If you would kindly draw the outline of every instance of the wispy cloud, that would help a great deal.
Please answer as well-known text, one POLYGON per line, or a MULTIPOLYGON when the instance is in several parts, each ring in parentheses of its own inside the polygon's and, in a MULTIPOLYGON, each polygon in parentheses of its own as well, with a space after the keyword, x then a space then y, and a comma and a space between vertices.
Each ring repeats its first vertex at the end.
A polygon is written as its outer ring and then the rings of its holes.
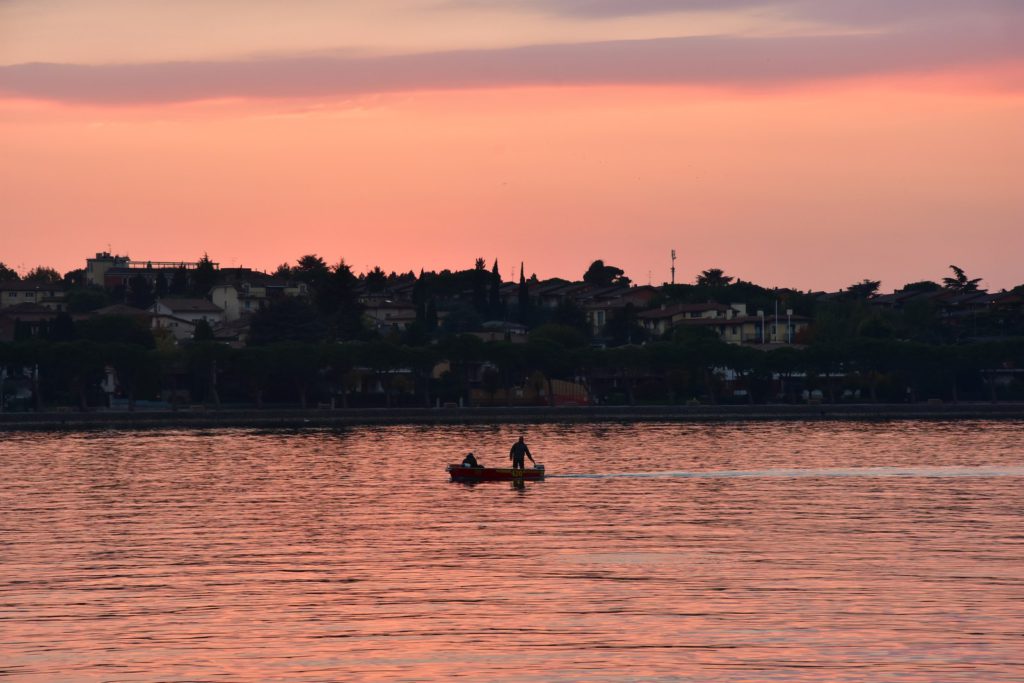
POLYGON ((432 89, 614 84, 679 84, 760 87, 883 73, 919 73, 1007 60, 1024 60, 1024 23, 1012 22, 967 30, 952 24, 927 29, 831 36, 753 38, 721 36, 539 45, 505 49, 471 50, 366 58, 349 55, 273 58, 254 60, 178 62, 110 65, 24 64, 0 67, 0 92, 15 96, 73 102, 118 103, 160 103, 230 97, 273 98, 310 97, 432 89))
POLYGON ((871 24, 882 25, 915 21, 931 21, 939 17, 955 15, 976 17, 986 15, 997 18, 1009 14, 1020 14, 1024 9, 1020 0, 448 0, 448 6, 477 7, 529 7, 535 10, 578 17, 599 18, 706 11, 723 12, 754 9, 770 11, 805 19, 857 25, 871 24))

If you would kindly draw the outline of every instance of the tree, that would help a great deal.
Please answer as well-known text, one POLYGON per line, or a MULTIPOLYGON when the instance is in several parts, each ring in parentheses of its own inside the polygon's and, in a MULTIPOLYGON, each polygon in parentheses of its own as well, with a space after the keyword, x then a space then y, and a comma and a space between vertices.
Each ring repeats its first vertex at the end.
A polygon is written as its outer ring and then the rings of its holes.
POLYGON ((902 288, 901 292, 929 292, 941 290, 942 286, 935 282, 925 280, 927 281, 919 281, 907 284, 902 288))
POLYGON ((321 280, 314 293, 314 297, 318 310, 326 316, 336 338, 341 339, 355 339, 361 337, 363 332, 363 316, 364 306, 359 302, 357 290, 360 282, 343 260, 328 270, 327 276, 316 275, 321 280))
POLYGON ((551 406, 555 406, 555 398, 553 388, 553 379, 570 375, 573 369, 573 351, 585 347, 587 342, 585 335, 577 329, 563 325, 549 324, 538 327, 530 333, 526 349, 526 355, 531 367, 543 373, 547 386, 547 398, 551 406))
POLYGON ((590 328, 587 319, 586 312, 580 305, 567 298, 558 304, 550 318, 550 322, 557 324, 575 328, 579 330, 584 334, 589 334, 590 328))
POLYGON ((518 313, 519 321, 523 324, 528 324, 531 310, 531 305, 528 285, 524 273, 524 266, 521 262, 520 277, 518 288, 518 313))
POLYGON ((189 286, 189 273, 185 266, 181 265, 173 273, 169 287, 169 293, 173 296, 183 296, 187 295, 189 286))
POLYGON ((459 395, 464 399, 466 405, 470 405, 469 382, 469 374, 472 365, 484 358, 484 342, 477 336, 470 334, 460 334, 451 336, 441 342, 439 346, 439 355, 447 359, 451 365, 452 376, 457 379, 459 395))
POLYGON ((80 289, 69 292, 66 297, 68 312, 73 313, 82 313, 92 311, 107 305, 108 301, 104 291, 97 289, 80 289))
POLYGON ((212 327, 205 319, 201 319, 196 322, 193 334, 193 340, 199 342, 209 342, 214 341, 215 337, 212 327))
POLYGON ((291 271, 291 277, 305 283, 312 289, 317 290, 330 275, 330 269, 324 259, 315 254, 310 254, 302 256, 297 262, 297 265, 291 271))
POLYGON ((477 309, 464 302, 460 302, 450 309, 442 325, 444 332, 454 334, 458 334, 476 331, 480 329, 482 323, 481 318, 477 309))
POLYGON ((477 312, 482 316, 487 316, 488 312, 488 281, 490 276, 486 268, 485 260, 482 258, 477 258, 472 273, 472 303, 477 312))
POLYGON ((791 346, 786 346, 767 352, 766 365, 769 370, 778 374, 781 383, 780 392, 784 400, 789 403, 795 402, 794 385, 792 378, 803 366, 803 351, 791 346))
POLYGON ((49 340, 57 342, 72 341, 75 337, 75 325, 73 320, 67 312, 61 312, 55 317, 50 326, 49 333, 49 340))
POLYGON ((484 390, 488 397, 488 405, 494 405, 494 398, 501 386, 501 374, 495 367, 486 367, 481 374, 481 383, 484 390))
POLYGON ((627 345, 608 349, 604 353, 609 367, 613 369, 618 378, 621 379, 626 392, 627 401, 629 405, 635 405, 636 397, 636 386, 639 378, 645 375, 649 361, 649 354, 645 348, 631 345, 627 345))
POLYGON ((115 368, 119 385, 127 395, 129 406, 129 411, 134 411, 138 387, 147 376, 155 376, 158 372, 158 358, 156 352, 148 350, 136 345, 128 344, 114 344, 105 346, 106 358, 107 362, 115 368))
POLYGON ((733 282, 734 277, 725 275, 724 270, 717 268, 712 268, 703 271, 696 277, 696 285, 712 288, 721 288, 729 285, 733 282))
POLYGON ((702 377, 710 403, 717 403, 718 395, 715 369, 724 365, 729 353, 729 345, 721 339, 717 333, 705 327, 679 326, 672 332, 672 342, 681 345, 683 357, 688 360, 688 370, 696 377, 702 377))
POLYGON ((53 374, 54 379, 72 394, 77 396, 80 410, 84 411, 88 409, 90 393, 104 377, 104 362, 99 346, 93 342, 80 340, 72 342, 58 343, 50 347, 46 362, 47 369, 53 374))
POLYGON ((205 297, 216 283, 218 276, 216 267, 205 252, 202 257, 198 262, 192 274, 192 287, 194 296, 205 297))
POLYGON ((502 283, 497 260, 496 258, 491 271, 488 298, 488 307, 490 312, 490 316, 494 319, 502 319, 504 316, 504 310, 500 295, 500 290, 502 283))
POLYGON ((163 270, 161 270, 157 275, 154 287, 154 294, 156 299, 166 298, 170 290, 170 284, 163 270))
POLYGON ((757 386, 765 384, 754 380, 764 379, 767 366, 765 353, 746 345, 729 345, 725 350, 726 365, 734 371, 738 380, 742 381, 743 388, 746 392, 746 399, 748 403, 753 403, 757 386))
POLYGON ((156 345, 152 332, 147 323, 144 319, 127 316, 98 316, 75 322, 76 336, 80 339, 90 340, 99 343, 120 343, 133 344, 148 349, 153 349, 156 345))
POLYGON ((594 286, 603 287, 618 285, 628 286, 631 282, 630 278, 626 277, 622 269, 606 264, 600 259, 593 262, 583 276, 583 281, 594 286))
POLYGON ((849 286, 845 290, 846 294, 851 297, 857 299, 867 299, 877 294, 881 282, 876 280, 865 279, 849 286))
POLYGON ((363 276, 363 283, 367 290, 374 293, 383 291, 387 287, 388 281, 387 276, 379 266, 375 266, 372 270, 363 276))
POLYGON ((0 282, 11 281, 18 281, 21 279, 19 274, 2 262, 0 262, 0 282))
POLYGON ((140 274, 132 277, 129 281, 129 286, 127 300, 128 305, 141 309, 147 309, 152 306, 154 301, 152 288, 149 279, 145 276, 140 274))
POLYGON ((258 346, 287 341, 294 341, 310 343, 324 339, 327 334, 327 329, 314 308, 307 302, 297 297, 283 297, 265 308, 253 314, 251 318, 249 344, 258 346))
POLYGON ((424 321, 425 329, 429 332, 433 332, 437 330, 439 325, 439 320, 436 302, 434 298, 430 298, 426 303, 424 314, 424 321))
POLYGON ((270 346, 270 351, 273 355, 275 371, 284 379, 293 385, 298 395, 300 405, 303 409, 307 408, 310 390, 318 378, 323 359, 317 348, 308 343, 294 342, 284 342, 270 346))
POLYGON ((608 337, 611 345, 616 345, 640 343, 646 340, 647 332, 639 322, 638 313, 634 304, 628 303, 623 307, 613 310, 607 320, 604 331, 605 336, 608 337))
POLYGON ((67 288, 80 288, 86 286, 85 269, 80 268, 78 269, 74 269, 65 273, 62 278, 63 285, 67 288))
POLYGON ((63 278, 59 272, 52 268, 41 266, 37 266, 28 272, 23 281, 34 283, 49 285, 63 284, 63 278))
POLYGON ((415 382, 423 388, 424 407, 430 408, 432 400, 431 393, 432 374, 437 361, 436 351, 431 347, 405 347, 404 352, 406 362, 413 370, 415 382))
POLYGON ((963 294, 978 291, 981 278, 968 279, 964 270, 955 265, 948 266, 954 272, 954 277, 947 277, 943 278, 943 284, 946 289, 951 290, 959 294, 963 294))
POLYGON ((373 341, 358 347, 358 356, 360 363, 369 368, 373 371, 380 385, 385 397, 385 406, 389 408, 392 406, 392 382, 394 378, 393 371, 403 366, 405 359, 402 347, 386 341, 373 341))
POLYGON ((333 409, 335 402, 335 397, 340 393, 343 408, 348 408, 349 402, 349 394, 354 385, 356 364, 359 354, 359 350, 364 342, 328 343, 322 346, 320 351, 322 370, 333 409))
POLYGON ((218 375, 229 363, 233 350, 229 347, 215 342, 205 341, 191 343, 186 348, 186 354, 189 370, 195 383, 204 391, 204 402, 211 399, 215 407, 219 408, 221 403, 218 385, 218 375))
POLYGON ((525 360, 522 345, 506 341, 490 343, 486 345, 485 353, 489 361, 497 365, 501 377, 505 398, 505 402, 507 406, 511 405, 513 379, 524 370, 525 360))
POLYGON ((232 358, 232 370, 245 380, 251 392, 257 409, 263 409, 263 400, 267 385, 273 372, 273 354, 268 347, 256 346, 248 346, 237 351, 232 358))

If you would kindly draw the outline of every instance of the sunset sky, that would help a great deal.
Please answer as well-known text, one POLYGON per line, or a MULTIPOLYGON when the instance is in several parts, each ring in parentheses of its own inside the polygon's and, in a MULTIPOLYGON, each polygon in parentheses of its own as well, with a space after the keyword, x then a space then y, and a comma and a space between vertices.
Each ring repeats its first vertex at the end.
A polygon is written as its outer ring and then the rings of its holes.
POLYGON ((470 268, 476 256, 498 260, 507 279, 525 262, 528 275, 578 277, 596 257, 619 266, 638 283, 668 281, 670 249, 677 249, 679 281, 711 266, 761 284, 832 290, 867 277, 883 280, 883 289, 944 276, 953 262, 994 290, 1024 282, 1024 5, 1020 0, 317 0, 0 0, 0 260, 22 271, 42 263, 67 271, 107 247, 140 260, 193 260, 205 252, 222 264, 269 268, 311 252, 364 269, 470 268))

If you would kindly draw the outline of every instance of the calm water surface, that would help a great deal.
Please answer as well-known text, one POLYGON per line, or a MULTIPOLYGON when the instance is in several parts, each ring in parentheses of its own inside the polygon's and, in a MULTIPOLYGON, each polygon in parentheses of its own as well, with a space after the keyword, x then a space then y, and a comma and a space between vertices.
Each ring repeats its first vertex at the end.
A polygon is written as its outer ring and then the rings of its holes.
POLYGON ((1022 681, 1024 665, 1024 422, 824 423, 388 427, 290 433, 238 430, 0 434, 0 677, 30 681, 215 680, 414 680, 443 679, 541 681, 1022 681), (485 464, 505 464, 508 447, 521 430, 552 477, 519 490, 504 482, 471 486, 449 483, 442 467, 472 449, 485 464))

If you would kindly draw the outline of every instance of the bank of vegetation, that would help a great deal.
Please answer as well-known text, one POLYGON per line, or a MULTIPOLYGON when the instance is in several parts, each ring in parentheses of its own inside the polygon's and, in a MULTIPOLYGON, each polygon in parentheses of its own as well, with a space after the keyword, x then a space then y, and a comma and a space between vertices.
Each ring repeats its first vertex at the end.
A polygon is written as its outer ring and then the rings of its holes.
MULTIPOLYGON (((727 344, 706 327, 680 325, 659 336, 639 324, 637 307, 624 306, 596 336, 583 311, 569 304, 545 309, 530 302, 527 280, 522 279, 519 299, 510 304, 499 296, 500 277, 479 261, 473 270, 388 276, 378 269, 357 277, 342 263, 332 269, 315 257, 306 257, 282 274, 310 283, 310 299, 285 298, 252 315, 247 346, 220 343, 205 325, 199 325, 194 338, 181 344, 156 334, 139 316, 73 316, 111 302, 110 293, 71 286, 70 301, 79 309, 60 314, 34 334, 0 344, 1 408, 9 411, 104 408, 176 410, 185 406, 383 408, 406 407, 553 405, 560 402, 596 405, 898 403, 1024 400, 1024 327, 1020 307, 986 310, 953 317, 928 298, 893 310, 871 305, 879 283, 866 280, 829 296, 789 289, 765 288, 709 269, 692 285, 661 286, 649 307, 690 302, 746 302, 769 311, 778 304, 813 320, 794 345, 727 344), (416 320, 400 330, 377 331, 364 320, 359 295, 384 291, 397 280, 412 278, 416 320), (519 320, 529 331, 522 343, 485 340, 473 332, 486 319, 519 320)), ((929 282, 906 285, 922 291, 978 287, 957 269, 943 284, 929 282)), ((621 271, 597 261, 586 276, 628 285, 621 271)))

